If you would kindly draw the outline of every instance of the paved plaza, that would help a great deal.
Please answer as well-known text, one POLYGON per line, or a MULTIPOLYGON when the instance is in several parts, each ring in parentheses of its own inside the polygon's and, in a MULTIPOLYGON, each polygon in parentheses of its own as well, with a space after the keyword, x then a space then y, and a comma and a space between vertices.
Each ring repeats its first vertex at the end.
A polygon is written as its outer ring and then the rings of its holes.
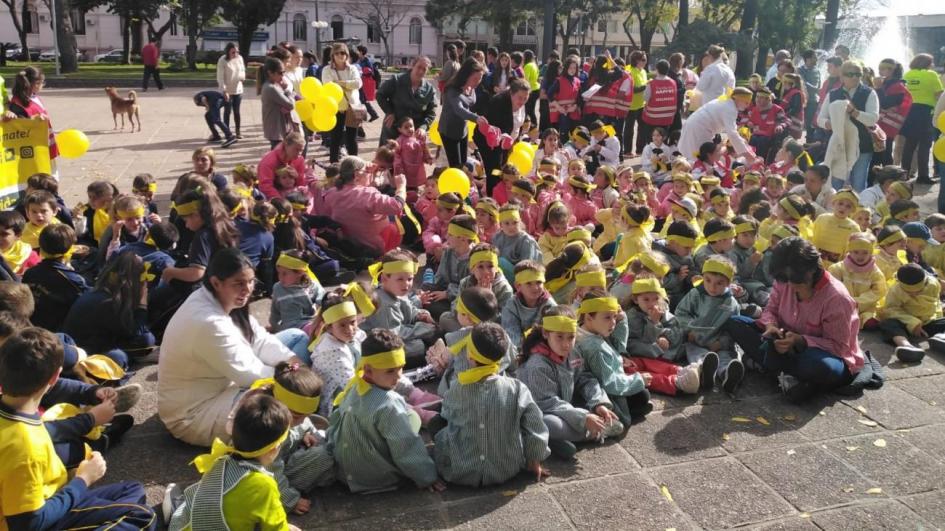
MULTIPOLYGON (((714 529, 738 527, 757 529, 945 529, 945 356, 932 353, 919 365, 905 365, 892 358, 892 349, 871 333, 862 335, 864 348, 871 350, 886 368, 886 386, 853 399, 830 395, 800 407, 787 403, 773 384, 752 373, 733 400, 721 392, 682 398, 654 397, 656 410, 619 440, 582 446, 575 462, 547 461, 552 475, 540 485, 527 473, 504 485, 480 489, 453 487, 438 495, 407 486, 393 493, 365 496, 348 494, 342 485, 313 492, 311 513, 291 520, 302 528, 412 529, 458 527, 504 529, 714 529)), ((94 179, 112 179, 122 191, 129 191, 133 174, 149 171, 158 179, 160 198, 165 199, 177 177, 190 168, 190 152, 204 144, 208 134, 201 111, 192 102, 190 89, 170 89, 139 94, 144 131, 140 133, 113 133, 108 100, 101 89, 49 89, 42 94, 56 129, 79 128, 88 134, 93 146, 83 158, 60 163, 62 194, 69 204, 85 199, 85 185, 94 179)), ((133 413, 138 424, 107 457, 109 468, 105 481, 137 479, 146 485, 151 503, 159 502, 168 481, 186 485, 199 478, 189 463, 202 449, 179 443, 168 434, 157 416, 157 366, 140 367, 133 379, 147 390, 133 413)), ((243 103, 244 140, 229 150, 218 150, 219 169, 227 174, 236 162, 255 163, 269 146, 260 136, 260 105, 253 93, 243 103)), ((926 213, 931 211, 938 188, 917 187, 917 198, 926 213)), ((376 146, 377 122, 368 126, 366 146, 376 146)), ((269 306, 263 301, 254 304, 254 313, 262 319, 269 306)))

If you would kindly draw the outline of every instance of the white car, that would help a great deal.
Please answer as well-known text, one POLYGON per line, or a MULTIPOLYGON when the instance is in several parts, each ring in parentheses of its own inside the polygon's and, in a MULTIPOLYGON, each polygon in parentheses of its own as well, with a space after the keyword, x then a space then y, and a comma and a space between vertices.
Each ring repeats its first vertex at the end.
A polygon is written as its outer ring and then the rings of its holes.
POLYGON ((98 54, 94 56, 94 62, 120 63, 123 58, 123 50, 119 49, 116 49, 102 54, 98 54))
POLYGON ((41 62, 54 62, 57 56, 57 52, 53 50, 47 50, 40 53, 38 60, 41 62))

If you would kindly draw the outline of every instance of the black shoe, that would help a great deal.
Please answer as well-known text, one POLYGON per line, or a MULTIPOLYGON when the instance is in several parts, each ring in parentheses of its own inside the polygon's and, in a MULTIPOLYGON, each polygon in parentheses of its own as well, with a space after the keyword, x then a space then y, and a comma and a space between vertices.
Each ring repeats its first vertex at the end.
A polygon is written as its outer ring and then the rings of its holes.
POLYGON ((366 138, 366 134, 362 128, 359 128, 357 132, 357 138, 363 139, 366 138))
POLYGON ((817 388, 812 384, 808 382, 800 382, 788 389, 785 393, 786 398, 791 402, 795 404, 800 404, 807 401, 817 393, 817 388))
POLYGON ((713 352, 709 352, 702 361, 700 373, 701 391, 710 391, 713 389, 715 382, 715 376, 718 370, 719 364, 719 358, 717 353, 713 352))
POLYGON ((223 148, 227 148, 231 146, 236 143, 238 139, 237 138, 236 136, 231 136, 231 137, 224 141, 221 146, 223 148))
POLYGON ((578 448, 571 442, 564 440, 552 439, 547 443, 552 454, 561 459, 566 460, 573 460, 578 448))
POLYGON ((938 179, 934 178, 927 177, 923 178, 924 177, 918 177, 915 182, 916 184, 927 185, 933 185, 938 183, 938 179))
POLYGON ((734 359, 727 366, 722 386, 726 393, 732 394, 743 379, 745 372, 744 366, 740 360, 734 359))
POLYGON ((133 427, 134 423, 134 417, 129 414, 116 414, 108 425, 106 425, 99 439, 89 442, 90 447, 95 451, 104 452, 119 444, 125 433, 133 427))
POLYGON ((631 421, 631 425, 634 425, 644 420, 646 416, 652 412, 654 408, 652 402, 648 402, 643 405, 630 410, 631 421))

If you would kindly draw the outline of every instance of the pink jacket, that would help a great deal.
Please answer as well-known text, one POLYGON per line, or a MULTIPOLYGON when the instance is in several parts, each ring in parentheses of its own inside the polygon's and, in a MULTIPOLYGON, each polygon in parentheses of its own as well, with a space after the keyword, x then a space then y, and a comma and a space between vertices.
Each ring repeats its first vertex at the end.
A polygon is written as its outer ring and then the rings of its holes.
POLYGON ((426 178, 425 163, 432 163, 433 160, 426 146, 426 138, 422 131, 418 130, 416 135, 412 137, 401 135, 397 140, 398 146, 395 152, 393 174, 404 174, 406 178, 406 184, 408 188, 418 188, 425 184, 426 178))
POLYGON ((852 375, 858 373, 864 364, 864 355, 858 345, 859 319, 857 304, 849 294, 843 283, 826 272, 816 284, 812 298, 806 301, 799 301, 789 283, 775 282, 768 303, 757 323, 763 327, 772 324, 802 335, 810 348, 818 348, 842 359, 852 375))
POLYGON ((671 191, 660 203, 660 211, 657 217, 662 217, 664 218, 670 215, 672 205, 671 201, 679 201, 681 198, 675 192, 671 191))
POLYGON ((417 200, 413 207, 416 212, 422 216, 424 223, 426 223, 436 217, 437 210, 436 199, 430 200, 424 196, 420 196, 417 200))
POLYGON ((433 254, 435 250, 445 245, 446 241, 448 227, 449 223, 441 220, 434 212, 433 216, 426 222, 427 224, 422 234, 422 239, 425 251, 429 254, 433 254))
POLYGON ((279 144, 262 158, 258 165, 257 170, 259 182, 259 190, 268 198, 283 197, 292 190, 279 191, 274 187, 275 171, 286 166, 292 166, 298 174, 295 185, 297 187, 305 186, 306 180, 306 170, 304 158, 300 156, 290 162, 283 159, 284 153, 282 144, 279 144))
POLYGON ((507 186, 504 180, 493 187, 492 193, 492 197, 500 206, 505 205, 508 201, 510 194, 507 186))
POLYGON ((379 254, 383 251, 384 243, 382 235, 391 223, 389 216, 401 216, 403 212, 403 203, 397 198, 385 195, 373 187, 349 185, 324 197, 327 215, 342 226, 345 236, 372 249, 379 254))
POLYGON ((596 216, 598 209, 592 200, 578 197, 579 196, 571 196, 568 200, 568 206, 574 219, 576 225, 596 224, 596 216))

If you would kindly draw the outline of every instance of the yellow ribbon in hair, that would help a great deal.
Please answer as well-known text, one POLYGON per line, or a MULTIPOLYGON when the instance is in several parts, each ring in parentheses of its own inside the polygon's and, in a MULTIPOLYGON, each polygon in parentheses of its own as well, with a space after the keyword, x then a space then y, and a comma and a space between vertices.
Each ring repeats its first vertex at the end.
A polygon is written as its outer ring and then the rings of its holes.
POLYGON ((866 239, 861 238, 850 238, 848 245, 848 250, 853 251, 868 251, 873 254, 874 250, 874 243, 866 239))
POLYGON ((295 271, 304 271, 310 280, 314 282, 318 282, 316 275, 312 271, 308 263, 303 260, 292 256, 286 253, 282 253, 277 260, 276 265, 295 271))
POLYGON ((713 243, 724 239, 736 237, 736 232, 733 228, 717 232, 710 235, 705 235, 705 240, 710 243, 713 243))
POLYGON ((356 368, 355 375, 346 385, 344 389, 337 395, 333 402, 333 406, 339 406, 350 389, 354 386, 359 396, 363 396, 370 390, 371 384, 364 380, 364 366, 369 365, 375 369, 379 369, 383 370, 403 367, 406 363, 406 356, 403 348, 399 348, 394 350, 377 353, 362 357, 356 368))
POLYGON ((450 223, 448 226, 447 234, 456 237, 463 237, 468 239, 477 244, 479 240, 478 235, 475 231, 473 231, 454 223, 450 223))
POLYGON ((546 331, 562 333, 576 333, 577 329, 577 321, 574 319, 565 315, 557 315, 555 316, 546 316, 542 318, 542 328, 546 331))
POLYGON ((532 269, 525 269, 515 274, 514 280, 515 284, 519 284, 523 285, 530 282, 538 282, 545 283, 545 277, 543 272, 532 269))
POLYGON ((574 188, 581 189, 587 191, 592 191, 595 187, 594 185, 583 181, 574 176, 568 178, 568 184, 574 188))
POLYGON ((796 166, 802 159, 806 161, 808 167, 813 166, 814 162, 808 152, 803 150, 794 160, 796 166))
POLYGON ((377 284, 380 274, 392 274, 403 273, 416 274, 418 266, 416 262, 405 260, 395 260, 397 261, 379 262, 373 264, 368 267, 368 271, 372 279, 372 284, 377 284))
POLYGON ((734 226, 734 231, 736 235, 748 232, 755 232, 756 230, 755 226, 750 222, 746 222, 742 223, 739 223, 734 226))
POLYGON ((578 312, 579 315, 583 314, 603 312, 619 312, 621 309, 619 302, 615 297, 601 297, 588 299, 581 302, 578 312))
POLYGON ((92 233, 95 240, 99 241, 106 228, 111 224, 111 216, 106 209, 95 209, 94 212, 92 222, 92 233))
POLYGON ((521 221, 520 211, 516 209, 510 209, 508 210, 503 210, 499 212, 498 217, 499 221, 521 221))
POLYGON ((894 181, 890 186, 891 190, 898 194, 901 199, 911 199, 913 194, 909 189, 907 185, 901 181, 894 181))
POLYGON ((218 438, 213 441, 210 453, 199 455, 191 462, 201 474, 205 473, 210 470, 215 462, 220 458, 230 454, 236 454, 248 459, 258 458, 268 453, 277 448, 284 442, 288 435, 288 429, 281 436, 271 443, 257 450, 244 452, 238 450, 233 446, 228 445, 218 438))
POLYGON ((498 361, 492 360, 482 355, 476 347, 474 343, 471 332, 451 347, 451 350, 456 349, 455 354, 464 347, 469 359, 479 364, 479 365, 459 373, 458 378, 459 383, 463 385, 467 385, 478 382, 492 375, 498 374, 500 369, 498 361))
POLYGON ((468 308, 463 300, 462 295, 461 295, 456 298, 457 304, 456 309, 457 313, 461 313, 466 315, 474 324, 480 324, 482 320, 478 317, 470 310, 468 308))
POLYGON ((364 290, 358 282, 354 281, 348 284, 345 288, 343 295, 351 297, 353 300, 358 312, 365 317, 371 316, 376 311, 376 307, 369 296, 364 290))
POLYGON ((122 210, 116 211, 120 219, 143 218, 145 214, 145 210, 143 206, 139 206, 132 210, 122 210))
POLYGON ((852 203, 854 210, 859 207, 859 199, 856 193, 849 189, 842 189, 835 194, 832 200, 835 202, 842 199, 846 199, 852 203))
POLYGON ((474 268, 479 262, 487 262, 491 263, 496 267, 498 267, 498 257, 495 252, 487 250, 482 250, 472 253, 470 256, 468 264, 469 269, 474 268))
POLYGON ((788 197, 785 197, 780 200, 778 204, 791 216, 796 220, 801 220, 802 216, 796 208, 791 202, 788 197))
POLYGON ((716 273, 725 276, 730 282, 734 277, 735 271, 732 265, 716 258, 710 257, 704 264, 702 269, 703 273, 716 273))
POLYGON ((569 282, 574 279, 575 273, 590 262, 593 254, 592 251, 582 244, 583 252, 581 257, 578 262, 566 270, 562 276, 546 282, 546 289, 553 294, 559 291, 569 282))
POLYGON ((661 263, 649 252, 645 252, 638 255, 637 256, 643 266, 661 278, 665 276, 670 270, 670 265, 667 263, 661 263))
POLYGON ((199 210, 200 204, 200 200, 194 200, 189 202, 181 204, 175 204, 174 208, 178 215, 182 217, 191 215, 197 213, 199 210))
POLYGON ((577 287, 591 287, 606 288, 606 273, 602 270, 598 270, 596 271, 590 271, 582 273, 578 273, 575 277, 575 283, 577 287))
POLYGON ((292 413, 309 415, 316 412, 320 404, 320 396, 311 397, 299 394, 287 389, 278 382, 274 378, 270 378, 260 379, 252 384, 251 389, 256 389, 268 385, 272 385, 274 398, 285 405, 292 413))
POLYGON ((885 246, 893 244, 905 239, 906 238, 905 233, 901 230, 897 230, 879 242, 879 246, 885 246))
POLYGON ((587 230, 582 227, 578 227, 570 230, 567 234, 566 239, 567 243, 578 241, 584 242, 593 240, 593 237, 590 231, 587 230))
POLYGON ((654 278, 644 278, 640 279, 635 279, 632 284, 631 291, 633 295, 639 295, 645 293, 657 293, 660 297, 664 299, 668 298, 665 290, 658 279, 654 278))
POLYGON ((684 247, 689 248, 694 247, 696 242, 694 238, 678 235, 668 235, 666 238, 667 241, 673 242, 684 247))
POLYGON ((476 204, 476 209, 484 212, 494 219, 499 219, 499 212, 495 205, 491 203, 487 202, 480 202, 476 204))
POLYGON ((68 263, 75 251, 75 247, 73 244, 66 252, 62 253, 47 253, 46 251, 40 250, 40 255, 42 259, 60 259, 64 263, 68 263))

